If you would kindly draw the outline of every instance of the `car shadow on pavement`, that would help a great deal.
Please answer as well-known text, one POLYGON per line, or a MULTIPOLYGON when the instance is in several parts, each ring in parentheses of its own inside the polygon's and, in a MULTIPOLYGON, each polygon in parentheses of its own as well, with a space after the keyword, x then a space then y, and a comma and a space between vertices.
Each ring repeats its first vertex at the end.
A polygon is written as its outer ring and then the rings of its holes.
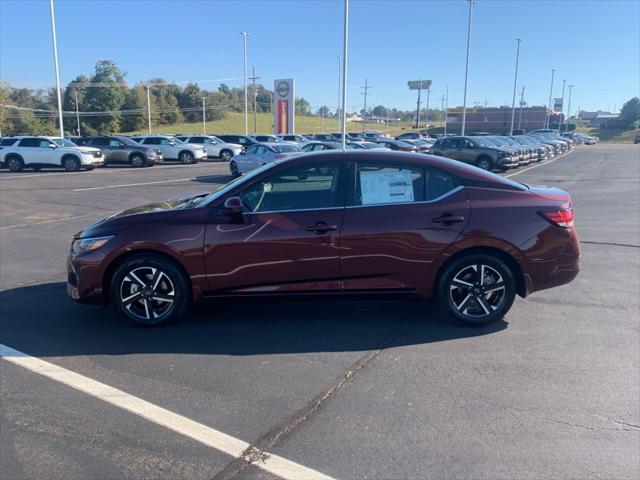
POLYGON ((213 174, 211 175, 203 175, 195 177, 190 181, 201 183, 207 183, 226 184, 234 178, 232 175, 228 174, 228 175, 213 174))
POLYGON ((112 307, 91 306, 77 304, 67 297, 64 283, 49 283, 20 287, 0 292, 0 343, 35 356, 113 355, 151 353, 172 353, 226 355, 249 355, 318 352, 365 351, 387 347, 423 344, 492 334, 504 330, 508 324, 501 320, 489 326, 473 328, 459 324, 443 315, 430 302, 402 299, 321 299, 250 299, 246 298, 210 301, 194 310, 181 321, 163 327, 141 328, 120 317, 112 307))

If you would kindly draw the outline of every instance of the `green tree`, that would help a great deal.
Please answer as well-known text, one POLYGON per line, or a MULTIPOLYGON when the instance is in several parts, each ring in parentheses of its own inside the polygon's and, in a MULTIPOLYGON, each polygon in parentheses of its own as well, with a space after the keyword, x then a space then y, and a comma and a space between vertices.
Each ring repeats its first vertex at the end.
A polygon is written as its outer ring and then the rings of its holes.
POLYGON ((181 92, 178 98, 179 107, 183 110, 183 115, 186 121, 191 122, 202 121, 202 114, 201 110, 202 106, 202 99, 204 96, 204 92, 196 83, 188 83, 181 92))
POLYGON ((317 110, 317 115, 325 118, 329 116, 330 111, 328 106, 324 105, 317 110))
POLYGON ((97 62, 94 73, 89 81, 92 85, 87 91, 85 98, 88 110, 94 112, 105 112, 99 115, 92 116, 89 125, 99 133, 112 133, 120 131, 121 114, 117 113, 121 108, 125 100, 126 87, 123 87, 125 74, 121 71, 113 61, 107 60, 102 60, 97 62))
POLYGON ((640 98, 636 96, 627 101, 623 106, 620 112, 620 116, 627 124, 629 126, 636 122, 640 120, 640 98))
POLYGON ((148 117, 147 112, 147 98, 145 89, 143 85, 139 84, 127 90, 122 108, 124 111, 122 115, 121 130, 125 132, 129 132, 143 130, 147 128, 148 117))
MULTIPOLYGON (((75 79, 70 82, 65 89, 63 96, 63 110, 67 112, 75 112, 77 107, 79 112, 81 113, 88 110, 86 100, 87 88, 83 85, 89 83, 90 79, 84 75, 78 75, 75 79), (76 92, 77 96, 78 105, 76 105, 76 92)), ((77 120, 74 116, 73 121, 68 115, 65 119, 65 131, 72 131, 77 135, 77 120)), ((88 134, 92 127, 83 121, 83 117, 81 114, 80 128, 82 134, 88 134)))
POLYGON ((311 114, 310 107, 310 103, 305 99, 301 97, 302 98, 296 98, 295 101, 295 110, 297 115, 309 115, 311 114))

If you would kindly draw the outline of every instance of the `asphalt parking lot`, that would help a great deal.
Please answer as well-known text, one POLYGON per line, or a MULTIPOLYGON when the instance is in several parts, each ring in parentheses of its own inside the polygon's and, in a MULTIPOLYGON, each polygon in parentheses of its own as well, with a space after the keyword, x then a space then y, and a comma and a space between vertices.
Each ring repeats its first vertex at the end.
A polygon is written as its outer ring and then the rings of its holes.
POLYGON ((576 212, 576 227, 583 243, 583 270, 574 283, 518 300, 504 321, 481 329, 461 326, 441 316, 432 306, 419 302, 370 299, 217 301, 194 312, 185 321, 155 330, 134 327, 115 315, 114 309, 77 305, 66 297, 64 265, 72 233, 118 210, 191 192, 208 191, 229 179, 227 164, 165 165, 143 169, 105 168, 90 172, 0 172, 0 343, 43 361, 29 369, 8 357, 0 361, 0 477, 8 479, 37 478, 125 478, 252 479, 330 477, 346 479, 454 478, 475 479, 603 478, 630 479, 640 478, 640 149, 635 145, 600 145, 577 148, 564 157, 507 172, 516 181, 557 186, 571 192, 576 212), (77 386, 82 379, 119 390, 91 396, 77 386), (80 374, 65 383, 50 378, 68 371, 80 374), (218 448, 236 441, 244 455, 218 448), (163 409, 158 413, 146 404, 136 411, 134 398, 163 409))

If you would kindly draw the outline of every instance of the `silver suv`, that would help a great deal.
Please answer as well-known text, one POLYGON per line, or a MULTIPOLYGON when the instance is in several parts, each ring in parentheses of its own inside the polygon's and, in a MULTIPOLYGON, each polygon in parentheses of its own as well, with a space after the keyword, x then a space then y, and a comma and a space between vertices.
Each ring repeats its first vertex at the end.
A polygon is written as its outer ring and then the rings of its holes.
POLYGON ((75 140, 75 143, 85 146, 90 146, 98 148, 102 151, 105 165, 110 164, 128 164, 134 167, 152 166, 156 163, 162 162, 163 158, 162 150, 153 147, 142 145, 124 136, 97 136, 93 137, 81 137, 75 140))
POLYGON ((184 164, 193 164, 198 162, 199 160, 206 159, 206 152, 204 148, 191 145, 185 143, 180 140, 173 137, 161 135, 147 135, 131 137, 133 140, 143 145, 150 146, 162 150, 164 161, 178 161, 184 164))
POLYGON ((0 161, 12 172, 20 172, 26 167, 38 171, 45 167, 61 167, 68 171, 78 171, 82 169, 91 170, 96 167, 104 164, 103 156, 100 150, 96 148, 80 146, 64 138, 45 136, 17 136, 3 140, 0 149, 0 161))
POLYGON ((176 135, 176 138, 191 145, 203 147, 206 151, 208 158, 219 158, 224 161, 228 161, 233 157, 243 152, 243 148, 240 144, 227 143, 220 139, 214 136, 202 135, 190 135, 184 134, 182 135, 176 135))

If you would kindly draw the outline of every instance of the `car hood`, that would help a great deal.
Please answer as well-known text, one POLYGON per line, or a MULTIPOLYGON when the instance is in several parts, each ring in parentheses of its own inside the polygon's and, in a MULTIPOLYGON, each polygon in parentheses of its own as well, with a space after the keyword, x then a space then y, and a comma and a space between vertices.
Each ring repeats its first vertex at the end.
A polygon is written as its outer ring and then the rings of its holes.
POLYGON ((79 146, 77 147, 73 147, 76 148, 82 152, 90 153, 93 152, 97 152, 101 150, 99 148, 83 146, 79 146))
POLYGON ((189 201, 211 194, 208 192, 201 192, 199 193, 176 197, 165 201, 151 203, 124 210, 116 213, 106 218, 100 223, 116 219, 133 215, 147 214, 151 213, 164 212, 183 208, 188 205, 189 201))

